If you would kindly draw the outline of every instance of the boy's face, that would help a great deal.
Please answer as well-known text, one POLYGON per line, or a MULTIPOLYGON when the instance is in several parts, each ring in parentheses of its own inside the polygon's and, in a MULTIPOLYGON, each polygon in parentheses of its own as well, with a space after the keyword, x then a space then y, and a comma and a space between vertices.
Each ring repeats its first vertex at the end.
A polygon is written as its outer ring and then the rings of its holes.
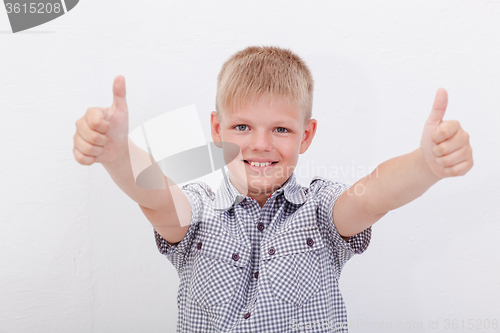
POLYGON ((214 142, 230 142, 236 144, 240 147, 241 152, 238 158, 228 165, 231 175, 231 180, 233 184, 241 193, 263 202, 290 177, 298 161, 298 156, 306 151, 312 142, 316 129, 316 120, 312 119, 304 125, 304 117, 296 105, 281 99, 275 100, 271 105, 267 99, 259 99, 237 110, 232 110, 224 113, 222 122, 219 122, 216 111, 211 113, 211 129, 214 142))

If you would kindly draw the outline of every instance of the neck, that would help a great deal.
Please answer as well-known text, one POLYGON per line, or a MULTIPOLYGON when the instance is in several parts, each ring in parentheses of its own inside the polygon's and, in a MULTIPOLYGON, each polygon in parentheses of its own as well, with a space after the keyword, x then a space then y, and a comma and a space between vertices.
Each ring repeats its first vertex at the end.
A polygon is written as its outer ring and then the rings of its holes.
POLYGON ((254 192, 252 188, 248 188, 248 184, 241 184, 230 172, 229 175, 229 179, 233 186, 237 189, 240 194, 250 197, 257 201, 262 208, 269 198, 279 187, 274 189, 255 189, 254 192))

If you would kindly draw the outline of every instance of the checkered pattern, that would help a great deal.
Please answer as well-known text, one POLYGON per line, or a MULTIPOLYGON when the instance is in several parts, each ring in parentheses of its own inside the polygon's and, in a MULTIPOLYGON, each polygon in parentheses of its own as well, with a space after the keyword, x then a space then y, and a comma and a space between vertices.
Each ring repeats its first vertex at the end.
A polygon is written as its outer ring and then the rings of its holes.
POLYGON ((365 251, 371 239, 371 227, 345 241, 341 238, 333 222, 333 206, 339 195, 347 189, 347 185, 317 177, 312 180, 309 188, 300 186, 293 175, 271 196, 262 208, 251 198, 240 194, 226 178, 216 194, 203 182, 194 182, 182 188, 190 202, 192 213, 191 224, 185 237, 176 245, 169 244, 155 231, 157 247, 174 265, 180 277, 180 283, 177 300, 179 312, 176 332, 347 332, 347 318, 345 305, 339 290, 338 281, 343 265, 354 255, 365 251), (259 230, 258 223, 264 224, 264 229, 259 230))

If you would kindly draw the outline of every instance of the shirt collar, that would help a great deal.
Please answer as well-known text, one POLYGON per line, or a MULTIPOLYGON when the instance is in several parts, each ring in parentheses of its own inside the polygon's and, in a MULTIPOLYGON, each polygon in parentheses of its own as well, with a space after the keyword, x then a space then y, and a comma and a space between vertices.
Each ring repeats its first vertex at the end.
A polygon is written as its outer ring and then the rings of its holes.
MULTIPOLYGON (((238 204, 247 198, 251 198, 240 193, 229 180, 229 173, 225 173, 224 178, 215 196, 214 207, 217 210, 226 210, 232 207, 233 204, 238 204)), ((272 194, 276 196, 283 192, 286 200, 294 204, 303 204, 306 199, 306 193, 307 189, 298 184, 294 172, 279 189, 272 194)))

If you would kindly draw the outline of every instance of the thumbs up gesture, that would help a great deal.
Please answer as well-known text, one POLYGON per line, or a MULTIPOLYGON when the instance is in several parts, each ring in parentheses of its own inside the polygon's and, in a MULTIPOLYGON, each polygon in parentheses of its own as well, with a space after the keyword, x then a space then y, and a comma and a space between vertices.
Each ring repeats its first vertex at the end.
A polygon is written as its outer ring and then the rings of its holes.
POLYGON ((440 179, 447 177, 451 177, 464 175, 472 168, 473 164, 472 149, 469 143, 469 134, 462 129, 459 122, 455 120, 443 121, 443 117, 445 113, 448 101, 447 91, 441 87, 437 92, 431 113, 425 124, 420 145, 423 157, 431 172, 440 179))
POLYGON ((128 110, 126 100, 125 80, 123 76, 117 76, 114 81, 113 88, 113 102, 110 108, 101 108, 97 107, 89 108, 83 117, 77 120, 76 125, 76 132, 74 136, 74 145, 73 152, 76 160, 81 164, 86 165, 90 165, 95 162, 106 164, 113 162, 128 152, 128 110))

